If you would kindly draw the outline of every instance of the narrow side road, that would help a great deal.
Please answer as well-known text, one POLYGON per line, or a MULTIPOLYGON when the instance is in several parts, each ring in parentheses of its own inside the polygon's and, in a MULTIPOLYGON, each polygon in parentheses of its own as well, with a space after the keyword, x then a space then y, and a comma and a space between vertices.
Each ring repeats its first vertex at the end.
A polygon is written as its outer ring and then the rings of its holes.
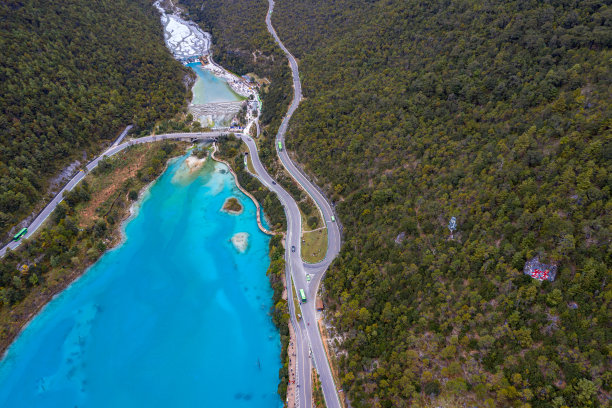
MULTIPOLYGON (((13 250, 17 248, 23 240, 29 238, 35 233, 63 199, 64 193, 71 190, 85 177, 87 173, 94 169, 104 157, 113 155, 132 145, 140 144, 164 140, 190 140, 194 139, 203 140, 214 140, 227 132, 218 132, 182 133, 164 134, 139 138, 120 144, 113 143, 110 148, 88 164, 85 168, 77 173, 56 195, 49 204, 45 207, 28 227, 28 231, 22 239, 16 242, 12 241, 4 246, 0 250, 0 258, 4 256, 9 249, 13 250)), ((122 133, 122 138, 126 135, 122 133)))

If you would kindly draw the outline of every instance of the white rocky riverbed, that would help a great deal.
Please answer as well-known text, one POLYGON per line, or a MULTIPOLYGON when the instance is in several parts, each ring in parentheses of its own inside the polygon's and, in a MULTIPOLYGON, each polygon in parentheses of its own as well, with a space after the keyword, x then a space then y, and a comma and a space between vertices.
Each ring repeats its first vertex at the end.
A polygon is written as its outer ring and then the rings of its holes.
POLYGON ((161 5, 161 0, 157 0, 154 4, 161 14, 161 20, 164 27, 164 36, 166 44, 176 59, 182 59, 204 55, 209 53, 211 42, 211 35, 203 31, 193 22, 187 21, 174 14, 168 14, 161 5))
MULTIPOLYGON (((207 55, 205 63, 201 65, 202 69, 225 81, 230 88, 237 94, 248 99, 248 105, 246 121, 249 125, 246 130, 248 131, 252 122, 258 118, 261 108, 256 88, 240 77, 230 72, 213 61, 210 49, 212 43, 210 34, 202 30, 196 23, 180 18, 181 11, 169 0, 164 4, 172 10, 168 12, 162 5, 163 0, 156 0, 154 5, 161 14, 161 21, 163 26, 165 42, 168 48, 175 58, 184 62, 198 62, 200 56, 207 55)), ((201 124, 212 127, 219 126, 227 126, 235 116, 240 109, 240 104, 234 104, 232 99, 211 103, 196 102, 195 94, 198 88, 196 84, 193 89, 194 99, 188 109, 201 124)))

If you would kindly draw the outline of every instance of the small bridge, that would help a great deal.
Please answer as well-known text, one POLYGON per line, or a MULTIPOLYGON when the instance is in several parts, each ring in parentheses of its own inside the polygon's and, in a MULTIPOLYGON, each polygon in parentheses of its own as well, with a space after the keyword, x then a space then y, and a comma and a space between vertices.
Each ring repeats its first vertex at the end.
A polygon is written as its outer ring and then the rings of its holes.
POLYGON ((182 62, 186 65, 190 63, 200 62, 200 55, 194 55, 192 56, 181 57, 177 58, 177 59, 182 62))
MULTIPOLYGON (((170 133, 148 136, 131 140, 116 146, 112 146, 101 155, 100 157, 113 155, 126 148, 133 145, 141 144, 165 140, 179 140, 192 142, 201 141, 205 141, 216 142, 221 137, 227 136, 230 132, 224 128, 212 131, 204 132, 174 133, 170 133)), ((98 164, 95 159, 87 167, 89 171, 98 164), (95 164, 90 170, 89 166, 95 163, 95 164)))

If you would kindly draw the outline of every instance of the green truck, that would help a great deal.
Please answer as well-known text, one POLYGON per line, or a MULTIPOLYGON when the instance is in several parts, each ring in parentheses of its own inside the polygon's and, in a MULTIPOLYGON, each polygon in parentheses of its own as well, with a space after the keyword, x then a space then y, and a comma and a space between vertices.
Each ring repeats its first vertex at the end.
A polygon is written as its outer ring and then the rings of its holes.
POLYGON ((278 143, 278 147, 279 151, 282 151, 283 150, 282 143, 280 140, 278 143))
POLYGON ((306 303, 307 300, 306 297, 305 293, 303 289, 300 289, 299 292, 301 300, 301 303, 306 303))

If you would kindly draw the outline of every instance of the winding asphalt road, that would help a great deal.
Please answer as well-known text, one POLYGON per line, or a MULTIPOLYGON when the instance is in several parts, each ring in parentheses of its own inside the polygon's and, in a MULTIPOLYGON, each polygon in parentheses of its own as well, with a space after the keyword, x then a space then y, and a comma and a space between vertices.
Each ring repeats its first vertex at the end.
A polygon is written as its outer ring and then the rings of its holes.
POLYGON ((108 149, 98 157, 89 163, 74 176, 56 195, 52 200, 38 215, 28 227, 28 231, 20 241, 12 241, 0 249, 0 258, 4 256, 9 248, 13 250, 19 246, 23 240, 29 238, 35 233, 63 199, 64 193, 71 190, 85 177, 87 173, 94 169, 104 157, 113 155, 132 145, 140 144, 164 140, 191 140, 195 139, 202 140, 216 140, 220 135, 228 133, 219 131, 211 132, 165 134, 144 137, 126 142, 127 143, 118 144, 128 132, 124 131, 118 140, 108 149))
MULTIPOLYGON (((296 326, 299 382, 299 405, 310 408, 312 404, 310 373, 310 361, 308 357, 305 344, 309 346, 314 365, 319 375, 327 408, 341 408, 337 390, 323 344, 316 320, 315 299, 321 281, 327 268, 340 251, 341 237, 338 223, 331 221, 334 211, 332 206, 319 190, 291 160, 286 149, 278 150, 278 143, 275 143, 280 160, 290 174, 315 201, 328 228, 328 247, 324 260, 316 265, 304 264, 301 258, 301 217, 297 205, 293 199, 284 197, 287 193, 276 185, 269 185, 264 181, 267 186, 278 194, 285 208, 288 226, 286 248, 294 247, 295 251, 287 252, 288 267, 297 291, 303 288, 309 301, 300 305, 302 318, 298 322, 292 315, 292 323, 296 326), (309 283, 306 278, 307 273, 313 275, 309 283)), ((271 22, 271 17, 274 7, 274 0, 268 0, 269 5, 266 21, 268 30, 289 60, 293 80, 294 96, 286 116, 283 119, 275 139, 285 147, 285 136, 290 119, 302 99, 301 85, 297 61, 284 45, 277 34, 271 22)), ((260 160, 254 149, 254 142, 247 140, 255 169, 262 176, 259 167, 263 170, 263 166, 254 164, 260 160)), ((289 296, 291 307, 293 302, 292 295, 289 296)))

